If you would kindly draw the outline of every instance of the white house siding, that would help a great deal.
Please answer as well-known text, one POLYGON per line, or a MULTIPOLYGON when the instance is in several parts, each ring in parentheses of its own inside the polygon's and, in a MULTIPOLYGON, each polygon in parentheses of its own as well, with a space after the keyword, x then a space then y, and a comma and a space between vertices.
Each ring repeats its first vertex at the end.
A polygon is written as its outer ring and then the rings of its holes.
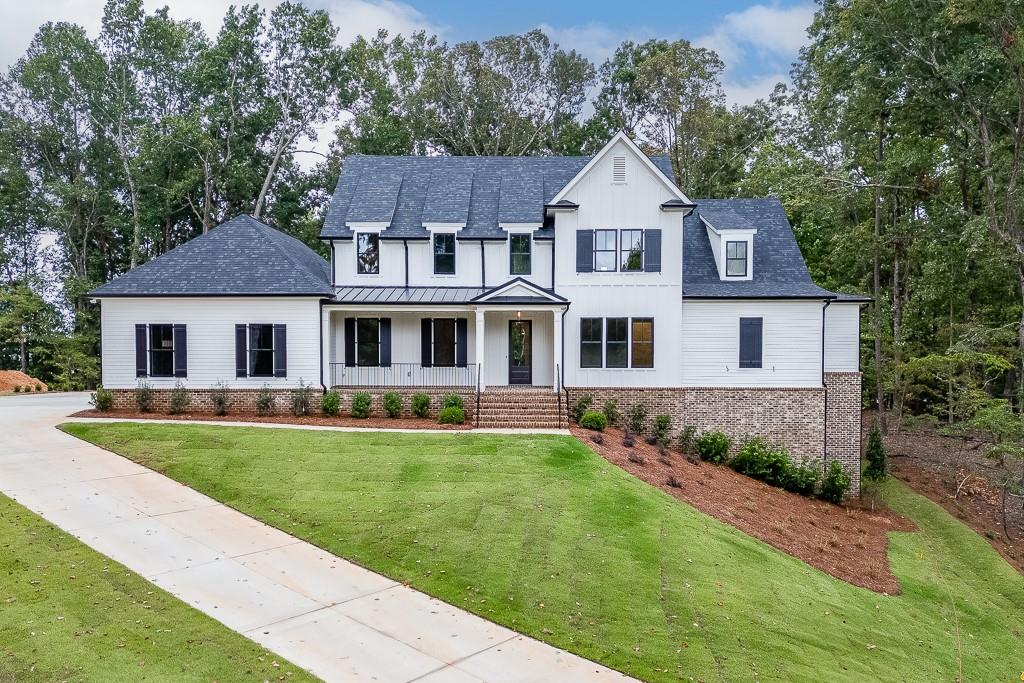
MULTIPOLYGON (((155 298, 106 298, 101 302, 102 384, 108 388, 134 388, 137 384, 135 365, 135 324, 186 324, 187 349, 187 377, 180 379, 187 388, 206 389, 223 380, 229 387, 257 389, 265 384, 277 388, 296 387, 301 379, 307 384, 319 385, 319 299, 310 297, 265 297, 155 298), (240 323, 287 324, 287 378, 235 378, 235 325, 240 323)), ((153 388, 173 388, 176 378, 145 378, 153 388)))
MULTIPOLYGON (((515 311, 491 311, 485 313, 485 337, 486 357, 484 367, 484 379, 488 386, 508 385, 509 381, 508 356, 509 350, 509 321, 517 318, 515 311)), ((553 386, 553 314, 547 310, 532 310, 525 308, 520 312, 522 320, 532 320, 532 384, 540 386, 553 386)))
POLYGON ((820 387, 822 383, 821 351, 822 347, 822 301, 810 300, 788 301, 766 301, 752 300, 720 301, 685 300, 682 304, 682 332, 678 355, 681 362, 682 387, 820 387), (741 317, 763 317, 763 341, 762 368, 739 368, 739 321, 741 317))
POLYGON ((860 368, 859 357, 860 303, 844 303, 834 302, 825 310, 825 372, 857 372, 860 368))

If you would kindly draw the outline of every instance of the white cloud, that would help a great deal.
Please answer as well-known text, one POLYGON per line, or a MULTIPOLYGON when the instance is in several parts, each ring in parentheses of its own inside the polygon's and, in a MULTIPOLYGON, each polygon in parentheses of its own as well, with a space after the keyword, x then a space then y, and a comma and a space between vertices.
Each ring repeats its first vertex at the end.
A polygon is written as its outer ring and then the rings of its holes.
POLYGON ((760 99, 767 99, 772 92, 776 84, 781 83, 788 84, 790 80, 788 75, 784 73, 774 73, 753 78, 733 80, 728 78, 723 82, 723 86, 728 104, 741 106, 751 104, 760 99))
POLYGON ((634 28, 625 30, 598 23, 589 23, 583 25, 560 27, 542 24, 538 27, 563 49, 573 49, 592 61, 598 66, 613 55, 616 48, 624 41, 644 42, 652 38, 674 38, 674 36, 659 35, 656 30, 648 28, 634 28))
POLYGON ((748 50, 752 49, 759 53, 786 57, 796 55, 807 39, 806 31, 814 16, 814 6, 810 3, 783 8, 773 5, 754 5, 739 12, 727 14, 719 25, 710 33, 695 40, 695 44, 715 50, 728 65, 734 65, 748 57, 748 50))

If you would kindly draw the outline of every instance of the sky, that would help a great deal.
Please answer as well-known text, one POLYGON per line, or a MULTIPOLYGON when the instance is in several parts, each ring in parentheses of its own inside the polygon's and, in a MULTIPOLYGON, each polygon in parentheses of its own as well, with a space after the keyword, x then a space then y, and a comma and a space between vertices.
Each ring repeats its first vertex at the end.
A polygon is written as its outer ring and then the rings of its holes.
MULTIPOLYGON (((806 38, 806 30, 814 14, 814 3, 802 0, 752 2, 739 0, 666 0, 614 3, 603 0, 537 0, 454 2, 435 0, 300 0, 309 7, 327 9, 339 30, 339 40, 345 44, 357 35, 373 36, 380 26, 394 33, 424 29, 449 42, 486 39, 495 35, 519 33, 540 27, 564 48, 575 49, 599 65, 623 40, 672 39, 684 38, 702 46, 715 49, 727 66, 722 80, 730 104, 746 104, 767 96, 778 81, 788 82, 788 72, 806 38)), ((23 54, 38 26, 48 21, 71 21, 82 25, 94 36, 99 29, 103 0, 0 0, 0 65, 4 70, 23 54)), ((172 18, 197 18, 212 36, 218 30, 223 13, 230 4, 245 4, 246 0, 145 0, 147 12, 168 4, 172 18)), ((259 4, 270 8, 277 0, 262 0, 259 4)))

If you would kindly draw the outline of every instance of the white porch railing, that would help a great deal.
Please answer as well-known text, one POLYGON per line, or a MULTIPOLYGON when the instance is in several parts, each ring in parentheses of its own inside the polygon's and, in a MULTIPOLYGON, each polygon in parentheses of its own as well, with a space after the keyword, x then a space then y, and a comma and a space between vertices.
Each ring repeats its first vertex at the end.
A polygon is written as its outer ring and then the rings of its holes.
POLYGON ((331 386, 415 387, 422 386, 458 386, 477 387, 477 365, 457 366, 424 366, 418 363, 393 363, 389 366, 380 367, 362 366, 348 366, 343 363, 330 363, 331 386))

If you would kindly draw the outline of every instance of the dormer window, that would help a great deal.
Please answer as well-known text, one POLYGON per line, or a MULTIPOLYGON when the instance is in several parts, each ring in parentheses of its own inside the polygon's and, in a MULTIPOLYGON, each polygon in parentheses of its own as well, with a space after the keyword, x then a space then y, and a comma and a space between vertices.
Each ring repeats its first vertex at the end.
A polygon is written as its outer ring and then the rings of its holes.
POLYGON ((357 249, 357 274, 379 274, 379 235, 376 233, 357 233, 356 239, 357 249))
POLYGON ((726 277, 747 277, 747 241, 726 241, 726 277))
POLYGON ((435 233, 433 237, 433 245, 434 273, 440 275, 454 275, 456 271, 455 233, 435 233))

